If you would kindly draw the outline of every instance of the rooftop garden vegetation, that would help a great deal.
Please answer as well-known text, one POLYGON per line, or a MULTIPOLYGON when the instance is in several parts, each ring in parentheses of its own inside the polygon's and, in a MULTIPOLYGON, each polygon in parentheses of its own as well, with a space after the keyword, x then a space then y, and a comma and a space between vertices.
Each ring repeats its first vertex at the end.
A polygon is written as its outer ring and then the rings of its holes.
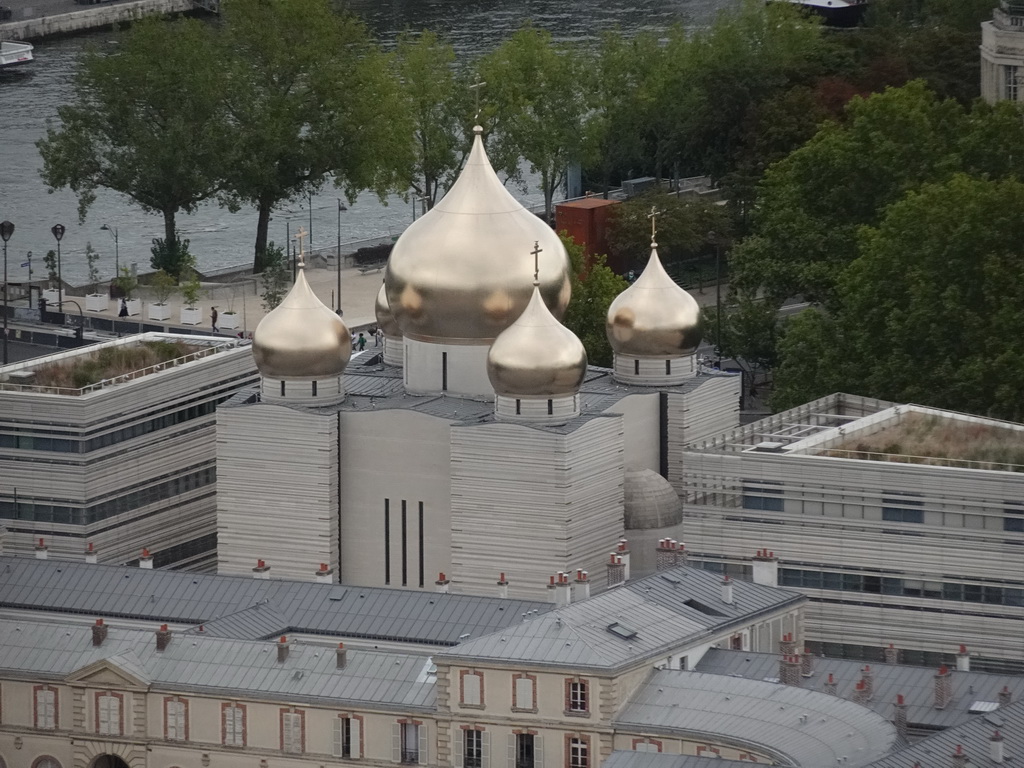
POLYGON ((203 348, 178 341, 157 340, 140 342, 136 344, 106 347, 90 354, 77 356, 71 359, 44 365, 34 369, 36 386, 64 389, 81 389, 105 380, 136 372, 192 354, 203 348))

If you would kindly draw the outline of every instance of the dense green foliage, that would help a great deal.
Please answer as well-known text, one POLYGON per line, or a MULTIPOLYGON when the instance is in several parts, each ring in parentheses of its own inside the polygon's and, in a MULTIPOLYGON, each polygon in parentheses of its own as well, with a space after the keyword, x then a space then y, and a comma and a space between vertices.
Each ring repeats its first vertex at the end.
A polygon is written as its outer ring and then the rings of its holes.
POLYGON ((611 348, 607 339, 605 328, 608 309, 615 297, 628 286, 626 281, 606 266, 604 255, 586 256, 584 248, 563 232, 561 237, 570 257, 570 274, 572 297, 562 322, 577 335, 584 345, 591 365, 610 367, 613 361, 611 348))

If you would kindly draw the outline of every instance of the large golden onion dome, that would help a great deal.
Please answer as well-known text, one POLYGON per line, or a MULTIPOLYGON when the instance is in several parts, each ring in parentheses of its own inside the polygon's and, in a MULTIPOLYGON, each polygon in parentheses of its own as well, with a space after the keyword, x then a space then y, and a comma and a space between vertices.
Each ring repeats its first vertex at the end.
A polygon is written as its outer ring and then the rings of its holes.
POLYGON ((386 287, 383 282, 377 294, 375 304, 375 316, 378 325, 386 336, 394 338, 402 335, 394 316, 390 309, 386 293, 386 287))
POLYGON ((652 241, 649 262, 637 280, 614 299, 609 308, 606 321, 606 333, 611 346, 617 354, 639 357, 678 357, 693 353, 701 340, 700 307, 692 296, 674 282, 664 269, 657 254, 657 244, 652 241))
POLYGON ((351 335, 343 321, 317 298, 305 278, 304 269, 301 265, 294 285, 279 305, 262 319, 253 334, 253 354, 258 368, 263 376, 280 379, 303 378, 323 378, 342 375, 351 355, 351 335))
POLYGON ((469 159, 458 179, 441 201, 415 222, 398 239, 389 258, 385 279, 388 303, 404 337, 427 342, 480 344, 491 341, 522 314, 530 300, 533 280, 532 264, 522 256, 540 242, 540 292, 556 318, 562 317, 570 299, 569 262, 564 246, 553 230, 525 208, 505 189, 488 161, 482 141, 482 130, 478 125, 469 159))
POLYGON ((511 397, 547 397, 576 394, 583 380, 587 367, 587 355, 584 346, 574 333, 559 322, 549 310, 535 287, 530 301, 522 315, 496 338, 489 349, 487 359, 487 374, 496 394, 511 397))

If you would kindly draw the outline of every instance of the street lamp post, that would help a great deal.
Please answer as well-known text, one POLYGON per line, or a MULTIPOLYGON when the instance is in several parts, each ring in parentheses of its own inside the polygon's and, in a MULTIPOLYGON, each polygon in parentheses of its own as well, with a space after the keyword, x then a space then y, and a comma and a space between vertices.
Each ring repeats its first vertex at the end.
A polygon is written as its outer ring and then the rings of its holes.
POLYGON ((715 250, 716 278, 716 355, 718 368, 721 368, 721 357, 722 337, 721 333, 722 321, 721 294, 721 251, 717 233, 711 230, 707 236, 713 245, 715 250))
POLYGON ((119 234, 116 227, 111 227, 105 224, 100 227, 100 229, 111 233, 115 242, 115 278, 119 277, 119 234))
POLYGON ((61 241, 66 231, 64 226, 60 224, 56 224, 50 229, 57 242, 58 289, 58 312, 63 312, 62 306, 63 304, 63 285, 61 271, 61 241))
POLYGON ((3 339, 2 350, 3 364, 5 365, 9 362, 8 353, 8 273, 7 250, 7 242, 14 233, 15 227, 13 223, 6 221, 0 222, 0 237, 3 241, 4 272, 3 279, 4 312, 3 323, 3 339))
POLYGON ((336 253, 337 271, 337 288, 336 309, 341 310, 341 262, 342 258, 341 251, 341 212, 348 210, 340 198, 337 201, 337 249, 336 253))

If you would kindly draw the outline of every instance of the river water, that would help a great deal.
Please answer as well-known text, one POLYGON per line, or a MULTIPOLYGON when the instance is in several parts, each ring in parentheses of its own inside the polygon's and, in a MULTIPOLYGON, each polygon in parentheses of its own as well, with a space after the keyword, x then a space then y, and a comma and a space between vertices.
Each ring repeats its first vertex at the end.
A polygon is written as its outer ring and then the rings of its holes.
MULTIPOLYGON (((78 223, 76 195, 66 189, 49 194, 38 173, 41 161, 34 143, 45 135, 47 124, 56 120, 57 106, 73 98, 72 82, 78 58, 86 44, 113 45, 111 32, 36 43, 34 64, 0 74, 0 218, 12 221, 17 228, 8 245, 10 280, 28 279, 26 252, 32 251, 32 275, 38 279, 43 273, 42 255, 56 243, 49 229, 58 222, 68 228, 62 243, 62 275, 67 282, 80 285, 88 280, 84 256, 87 241, 102 254, 99 266, 103 280, 114 275, 115 245, 111 232, 99 229, 105 224, 117 231, 120 265, 137 263, 140 270, 148 270, 151 240, 163 234, 161 217, 147 214, 116 193, 101 189, 84 222, 78 223)), ((627 33, 645 29, 661 29, 678 22, 688 26, 706 25, 718 10, 736 0, 349 0, 350 8, 363 17, 381 42, 388 46, 402 30, 432 29, 451 41, 460 57, 474 57, 492 49, 529 19, 561 40, 594 41, 603 31, 617 28, 627 33)), ((208 203, 192 215, 179 214, 178 225, 203 271, 250 263, 257 215, 249 208, 234 214, 208 203)), ((395 196, 382 205, 374 196, 363 195, 340 216, 342 242, 399 234, 413 219, 412 205, 395 196)), ((331 187, 311 199, 283 205, 272 218, 270 238, 283 244, 287 226, 311 228, 313 248, 334 245, 338 233, 337 192, 331 187)), ((538 203, 543 198, 538 193, 513 191, 526 203, 538 203)))

